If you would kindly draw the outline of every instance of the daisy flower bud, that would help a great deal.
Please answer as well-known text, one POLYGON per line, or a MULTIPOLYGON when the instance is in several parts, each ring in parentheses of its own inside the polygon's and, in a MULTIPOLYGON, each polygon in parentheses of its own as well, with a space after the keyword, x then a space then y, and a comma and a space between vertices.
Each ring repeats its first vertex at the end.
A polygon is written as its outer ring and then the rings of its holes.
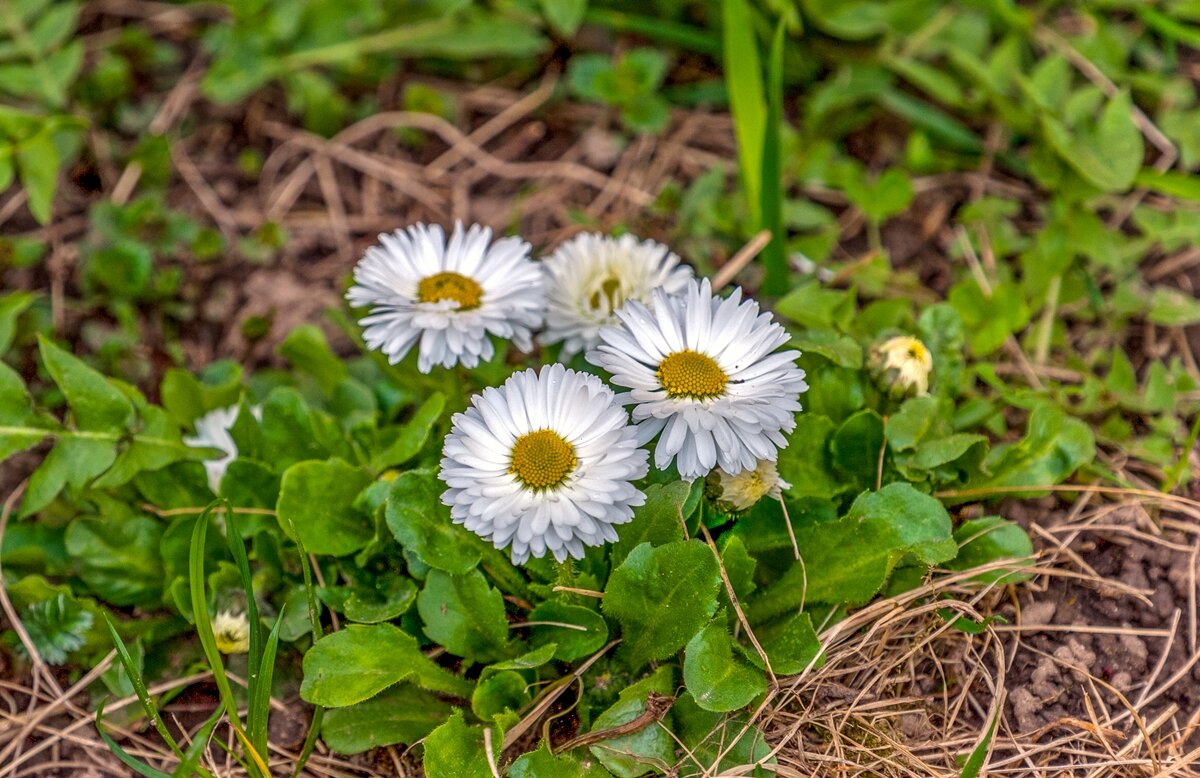
POLYGON ((617 540, 615 526, 632 520, 633 508, 643 504, 646 496, 631 483, 647 474, 647 453, 638 447, 636 429, 628 424, 628 415, 599 378, 554 364, 537 371, 530 369, 512 376, 500 387, 485 389, 464 413, 455 414, 445 443, 439 476, 448 486, 441 500, 451 508, 452 519, 502 549, 510 546, 514 564, 550 553, 560 562, 583 556, 585 546, 596 546, 617 540))
POLYGON ((460 362, 470 368, 493 357, 495 351, 489 335, 511 339, 524 352, 532 348, 532 330, 540 326, 544 313, 543 275, 539 265, 529 258, 529 244, 519 238, 507 237, 491 242, 492 230, 475 224, 465 231, 459 221, 448 241, 441 226, 420 224, 379 237, 380 245, 370 247, 354 270, 355 285, 346 294, 351 306, 370 308, 370 313, 359 322, 364 328, 364 339, 369 348, 381 350, 393 365, 403 359, 415 344, 418 348, 418 369, 427 374, 435 364, 448 368, 460 362))
POLYGON ((223 653, 228 654, 246 653, 249 649, 250 624, 245 613, 222 610, 213 617, 211 622, 217 648, 223 653))
POLYGON ((587 355, 589 361, 610 373, 612 383, 630 389, 618 399, 633 406, 632 418, 638 426, 638 441, 645 444, 656 437, 655 466, 664 470, 674 460, 683 479, 694 480, 718 466, 731 474, 756 468, 760 460, 775 460, 779 450, 787 446, 785 434, 795 429, 795 414, 801 410, 799 395, 807 389, 804 371, 795 365, 799 351, 775 351, 789 341, 788 333, 753 301, 743 300, 740 288, 727 298, 714 297, 709 280, 691 281, 683 294, 671 296, 660 289, 653 292, 653 310, 633 299, 616 314, 620 324, 600 329, 601 345, 587 355))
POLYGON ((925 344, 915 337, 907 336, 896 336, 872 348, 869 363, 870 370, 882 387, 894 396, 921 396, 928 393, 929 377, 933 367, 931 354, 925 344))
POLYGON ((732 475, 719 468, 711 472, 706 483, 706 492, 720 509, 728 513, 736 513, 748 510, 764 497, 779 499, 783 491, 790 488, 791 484, 783 480, 779 475, 776 462, 762 459, 754 469, 748 469, 732 475))
POLYGON ((649 305, 652 301, 652 290, 661 286, 668 294, 681 293, 693 275, 690 267, 680 263, 679 257, 662 244, 628 235, 614 238, 593 233, 581 233, 560 246, 542 262, 546 272, 548 305, 546 331, 539 337, 544 344, 563 342, 562 356, 566 359, 599 344, 599 328, 617 323, 615 312, 630 299, 649 305))

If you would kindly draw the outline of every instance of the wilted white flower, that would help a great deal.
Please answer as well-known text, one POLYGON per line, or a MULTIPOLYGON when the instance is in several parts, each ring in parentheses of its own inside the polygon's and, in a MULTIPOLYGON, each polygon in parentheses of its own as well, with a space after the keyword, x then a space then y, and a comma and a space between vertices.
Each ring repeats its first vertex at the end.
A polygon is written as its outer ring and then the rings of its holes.
POLYGON ((693 275, 690 266, 680 264, 679 257, 662 244, 649 240, 641 240, 629 234, 616 238, 593 233, 582 233, 561 245, 543 263, 548 276, 546 330, 541 337, 543 343, 563 342, 563 359, 598 345, 600 327, 616 323, 615 313, 627 300, 636 300, 648 305, 652 302, 651 291, 661 286, 668 294, 681 293, 693 275))
MULTIPOLYGON (((194 421, 195 434, 182 439, 187 446, 199 448, 214 448, 223 452, 225 456, 204 461, 210 487, 214 493, 219 492, 220 483, 230 463, 237 458, 238 448, 230 433, 238 418, 240 407, 236 405, 212 410, 194 421)), ((257 420, 261 418, 261 406, 252 406, 251 412, 257 420)))
POLYGON ((800 394, 808 388, 802 371, 795 364, 799 351, 775 352, 790 336, 752 301, 743 301, 740 288, 726 299, 714 297, 708 280, 690 282, 685 294, 673 296, 655 290, 652 310, 634 300, 616 313, 621 324, 600 329, 602 344, 588 354, 589 361, 611 373, 613 383, 631 389, 618 399, 633 406, 641 444, 660 436, 655 451, 655 466, 665 469, 675 457, 680 475, 688 481, 705 475, 716 465, 732 474, 755 468, 760 460, 776 460, 778 450, 787 446, 784 434, 794 429, 800 394))
POLYGON ((380 245, 369 247, 354 271, 355 285, 346 293, 351 306, 370 308, 370 313, 360 320, 368 347, 382 350, 392 364, 399 362, 418 343, 418 370, 428 373, 435 364, 449 368, 459 362, 470 368, 495 355, 488 334, 513 340, 523 351, 532 348, 531 331, 540 325, 544 314, 543 274, 538 264, 529 258, 529 244, 517 237, 507 237, 491 242, 492 230, 476 224, 465 230, 458 221, 448 241, 441 226, 420 224, 379 236, 380 245))
POLYGON ((719 467, 709 474, 707 485, 713 498, 720 508, 728 512, 741 512, 749 509, 764 497, 768 496, 774 499, 779 499, 783 491, 790 488, 791 484, 783 480, 778 473, 776 462, 771 460, 761 460, 755 468, 745 470, 731 475, 719 467))
POLYGON ((631 520, 634 507, 644 504, 645 497, 631 482, 646 475, 648 453, 638 447, 636 429, 628 424, 628 415, 599 378, 554 364, 537 372, 532 369, 511 376, 501 387, 485 389, 464 413, 455 414, 444 448, 440 477, 448 486, 441 500, 450 507, 453 520, 492 542, 498 550, 510 545, 515 564, 550 553, 559 561, 582 557, 585 546, 595 546, 618 539, 614 526, 631 520))
POLYGON ((212 619, 211 624, 218 650, 226 654, 246 653, 249 649, 250 624, 245 613, 228 611, 223 610, 218 612, 212 619))
POLYGON ((922 341, 912 336, 896 336, 878 345, 873 350, 871 362, 873 370, 883 385, 895 394, 918 396, 927 394, 929 378, 933 366, 931 353, 922 341))

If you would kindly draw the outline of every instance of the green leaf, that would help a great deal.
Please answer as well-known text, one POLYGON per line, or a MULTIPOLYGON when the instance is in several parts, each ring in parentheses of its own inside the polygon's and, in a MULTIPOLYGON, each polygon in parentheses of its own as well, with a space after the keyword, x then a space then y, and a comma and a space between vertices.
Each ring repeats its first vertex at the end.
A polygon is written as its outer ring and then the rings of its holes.
POLYGON ((387 689, 372 698, 356 704, 326 711, 321 728, 322 739, 333 751, 344 754, 355 754, 379 747, 397 744, 411 745, 427 735, 448 718, 454 708, 428 692, 407 684, 400 684, 387 689))
MULTIPOLYGON (((1032 560, 1034 553, 1031 541, 1025 530, 1015 523, 998 516, 987 516, 964 522, 954 533, 954 539, 959 545, 959 555, 946 565, 953 570, 967 570, 1001 560, 1012 560, 1016 563, 1032 560)), ((1027 580, 1031 577, 1028 573, 1009 572, 995 570, 979 574, 974 580, 984 583, 1015 583, 1027 580)))
POLYGON ((1072 132, 1058 119, 1047 113, 1040 114, 1043 132, 1050 147, 1072 167, 1084 180, 1105 192, 1121 192, 1130 188, 1141 166, 1144 150, 1142 136, 1133 121, 1133 106, 1128 90, 1123 90, 1108 101, 1097 122, 1072 132))
POLYGON ((439 570, 432 570, 426 579, 425 587, 418 596, 417 605, 427 635, 455 655, 481 662, 492 661, 512 654, 508 636, 508 626, 501 592, 490 587, 482 574, 476 569, 464 575, 451 575, 439 570))
POLYGON ((715 614, 720 580, 718 565, 712 551, 700 541, 680 541, 655 548, 648 543, 640 544, 610 576, 602 604, 605 614, 617 620, 622 628, 621 653, 631 667, 638 668, 650 661, 665 659, 684 645, 715 614))
MULTIPOLYGON (((783 621, 756 628, 756 633, 771 663, 772 668, 777 676, 798 674, 812 667, 820 667, 824 662, 819 641, 813 626, 810 613, 800 612, 787 617, 783 621)), ((748 652, 747 656, 753 664, 760 665, 761 659, 757 654, 748 652)))
POLYGON ((1080 467, 1092 461, 1095 454, 1094 436, 1090 427, 1084 421, 1068 416, 1060 407, 1042 403, 1031 412, 1025 437, 1019 443, 995 445, 985 462, 985 469, 991 476, 982 476, 969 482, 966 489, 983 489, 1000 487, 1051 485, 1061 483, 1080 467))
POLYGON ((67 552, 75 562, 78 574, 92 591, 105 600, 119 606, 154 604, 162 594, 163 570, 158 551, 164 526, 154 519, 136 516, 122 519, 114 517, 103 519, 80 517, 68 526, 64 539, 67 552))
POLYGON ((1193 296, 1185 294, 1175 289, 1155 286, 1150 302, 1150 309, 1146 316, 1152 323, 1170 327, 1182 327, 1200 324, 1200 302, 1193 296))
POLYGON ((618 541, 612 546, 611 557, 613 566, 618 566, 634 548, 644 542, 659 546, 685 539, 684 524, 698 505, 702 485, 676 481, 669 484, 653 484, 645 489, 646 503, 635 510, 633 520, 618 529, 618 541))
POLYGON ((367 518, 354 509, 355 498, 373 481, 369 474, 338 459, 324 461, 307 461, 292 465, 283 474, 276 510, 285 533, 290 534, 288 527, 293 526, 307 550, 312 553, 340 556, 359 550, 373 538, 374 530, 367 518))
POLYGON ((575 34, 582 22, 588 6, 588 0, 539 0, 540 7, 543 15, 554 31, 565 37, 569 37, 575 34))
POLYGON ((314 325, 304 324, 293 330, 278 347, 278 352, 300 371, 314 378, 325 394, 332 395, 338 384, 350 376, 345 362, 332 353, 321 330, 314 325))
MULTIPOLYGON (((675 742, 661 723, 651 723, 630 734, 604 740, 590 747, 590 751, 617 778, 634 778, 644 775, 651 767, 663 772, 674 763, 675 742)), ((645 711, 648 697, 652 693, 662 696, 671 696, 674 691, 674 674, 671 667, 663 666, 647 677, 620 692, 617 702, 598 716, 591 726, 591 732, 613 728, 634 720, 645 711)))
POLYGON ((762 672, 734 653, 734 645, 722 613, 689 641, 686 648, 683 672, 685 684, 699 706, 707 711, 726 712, 741 709, 767 690, 767 681, 762 672))
POLYGON ((401 545, 431 567, 453 574, 464 574, 474 569, 482 559, 479 545, 469 531, 451 521, 449 508, 442 503, 440 498, 443 486, 432 470, 414 470, 401 473, 392 484, 388 495, 385 515, 388 527, 401 545))
POLYGON ((672 711, 676 725, 675 730, 682 743, 683 756, 676 768, 681 778, 698 778, 720 775, 748 775, 754 778, 767 778, 777 773, 762 767, 745 773, 746 766, 757 764, 772 765, 777 761, 770 756, 772 749, 764 734, 756 727, 751 725, 745 714, 726 715, 707 711, 698 706, 690 693, 684 693, 677 700, 672 711))
POLYGON ((50 222, 52 214, 53 196, 56 188, 58 171, 61 160, 59 152, 54 142, 52 133, 46 129, 16 144, 15 160, 22 184, 28 196, 28 204, 30 211, 38 222, 44 225, 50 222))
MULTIPOLYGON (((455 711, 447 721, 431 733, 425 740, 423 765, 427 778, 490 778, 493 774, 488 762, 482 728, 466 726, 461 711, 455 711)), ((499 751, 503 742, 503 736, 494 727, 492 735, 493 759, 499 764, 499 751)))
POLYGON ((339 708, 359 703, 402 681, 409 681, 428 690, 464 697, 471 695, 472 684, 452 674, 424 656, 415 638, 390 624, 363 625, 351 624, 344 629, 330 634, 315 643, 304 656, 303 664, 304 676, 300 691, 304 701, 330 708, 339 708))
POLYGON ((544 741, 537 750, 522 755, 511 766, 507 774, 511 778, 608 778, 611 774, 589 757, 583 763, 570 754, 552 755, 544 741))
POLYGON ((778 469, 781 477, 792 485, 787 494, 795 498, 807 496, 826 498, 834 497, 853 487, 834 475, 828 452, 828 442, 835 428, 834 422, 828 417, 817 413, 803 412, 796 417, 796 428, 790 438, 797 442, 779 453, 778 469))
POLYGON ((343 604, 342 611, 348 619, 362 623, 376 623, 396 618, 408 611, 416 599, 417 589, 413 581, 403 574, 389 572, 373 578, 370 586, 362 585, 356 586, 343 604))
POLYGON ((805 563, 792 566, 772 584, 752 599, 747 608, 751 622, 756 623, 798 608, 804 602, 863 604, 880 590, 899 561, 910 555, 923 564, 930 565, 946 562, 957 554, 957 547, 951 535, 951 522, 946 510, 938 500, 917 491, 907 483, 893 483, 876 492, 865 492, 856 499, 846 516, 834 522, 820 523, 796 529, 796 538, 805 563))
POLYGON ((485 721, 508 711, 518 711, 532 700, 528 681, 518 672, 507 670, 492 674, 480 680, 472 694, 471 703, 472 710, 477 717, 485 721))
POLYGON ((20 315, 31 306, 38 297, 36 293, 17 291, 3 295, 0 299, 0 356, 4 355, 11 347, 15 338, 17 321, 20 315))
POLYGON ((416 410, 412 417, 399 431, 387 448, 372 459, 372 468, 378 471, 403 464, 418 454, 425 447, 433 428, 444 412, 446 399, 442 393, 436 391, 416 410))
POLYGON ((134 409, 129 398, 101 374, 59 347, 47 338, 39 336, 39 344, 43 362, 69 404, 76 428, 85 431, 103 431, 124 430, 134 422, 134 409))
POLYGON ((858 482, 861 489, 875 484, 880 465, 880 460, 884 453, 884 427, 882 417, 872 409, 865 409, 849 417, 834 434, 830 442, 830 455, 835 466, 858 482))
POLYGON ((531 629, 530 641, 535 646, 555 645, 554 657, 562 661, 571 661, 588 656, 600 649, 607 640, 609 633, 607 623, 601 615, 584 606, 566 604, 555 600, 548 600, 539 604, 529 615, 529 621, 537 623, 531 629))

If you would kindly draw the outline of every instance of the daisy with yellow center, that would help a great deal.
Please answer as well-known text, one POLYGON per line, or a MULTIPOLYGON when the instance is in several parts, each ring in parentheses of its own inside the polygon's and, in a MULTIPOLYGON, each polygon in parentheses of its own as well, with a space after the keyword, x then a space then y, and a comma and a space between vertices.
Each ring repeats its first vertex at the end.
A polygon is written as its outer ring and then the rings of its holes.
POLYGON ((655 466, 664 470, 674 459, 681 477, 692 481, 718 466, 731 475, 756 468, 761 460, 774 461, 787 443, 785 434, 795 429, 795 414, 801 410, 798 396, 808 388, 802 371, 795 364, 799 351, 775 351, 789 340, 789 335, 752 301, 743 301, 740 288, 724 299, 714 296, 708 280, 689 282, 683 294, 673 295, 655 289, 652 309, 634 300, 617 312, 618 324, 599 330, 600 345, 587 355, 590 362, 612 374, 611 383, 630 389, 618 399, 634 406, 632 414, 641 444, 657 438, 655 466))
POLYGON ((670 294, 680 293, 692 277, 692 270, 664 245, 650 240, 641 240, 628 234, 615 238, 593 233, 582 233, 559 246, 543 263, 546 272, 548 304, 546 330, 539 338, 546 344, 563 342, 562 356, 566 359, 599 343, 598 334, 600 327, 616 323, 615 312, 630 299, 649 305, 652 301, 652 290, 661 286, 670 294))
POLYGON ((419 224, 380 237, 380 244, 368 249, 354 271, 355 285, 346 293, 351 306, 371 309, 361 323, 368 347, 382 350, 392 364, 401 361, 416 344, 418 348, 418 369, 428 373, 435 364, 448 368, 460 362, 470 368, 495 355, 489 335, 511 339, 526 352, 532 348, 532 331, 540 325, 544 312, 543 276, 538 264, 529 258, 529 244, 512 236, 491 242, 492 230, 475 224, 466 230, 457 222, 449 240, 440 226, 419 224))
POLYGON ((779 499, 783 491, 791 488, 791 484, 783 480, 779 475, 776 462, 762 459, 754 469, 748 469, 732 475, 719 468, 709 474, 707 485, 718 507, 725 511, 733 513, 745 511, 752 507, 764 497, 779 499))
POLYGON ((928 393, 929 377, 933 367, 932 356, 925 344, 917 338, 909 336, 898 336, 890 339, 875 347, 872 357, 873 365, 885 385, 895 394, 921 396, 928 393))
POLYGON ((448 485, 441 500, 450 507, 453 520, 492 542, 497 549, 509 548, 515 564, 551 553, 557 561, 582 557, 585 548, 617 540, 615 526, 632 520, 634 507, 644 504, 645 496, 631 483, 647 474, 647 452, 639 448, 636 429, 629 425, 628 415, 599 378, 554 364, 537 371, 530 369, 512 376, 500 388, 489 388, 472 398, 471 407, 453 417, 452 429, 445 442, 439 477, 448 485))

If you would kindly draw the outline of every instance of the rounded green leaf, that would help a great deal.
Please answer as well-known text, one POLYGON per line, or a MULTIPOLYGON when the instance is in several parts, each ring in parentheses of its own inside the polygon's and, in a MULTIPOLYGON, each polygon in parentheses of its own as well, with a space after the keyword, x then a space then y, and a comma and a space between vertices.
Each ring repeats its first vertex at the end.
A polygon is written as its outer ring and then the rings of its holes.
POLYGON ((608 639, 609 632, 607 623, 601 615, 584 606, 566 604, 555 600, 550 600, 540 604, 530 613, 529 620, 534 623, 531 629, 531 643, 537 647, 556 643, 555 658, 564 661, 570 661, 590 655, 601 648, 608 639))
POLYGON ((664 659, 679 650, 712 616, 716 610, 720 578, 718 565, 712 551, 700 541, 681 541, 654 548, 648 542, 638 546, 610 576, 602 606, 605 614, 616 619, 622 626, 622 654, 631 666, 639 667, 650 661, 664 659))
POLYGON ((328 710, 324 715, 321 730, 322 739, 334 751, 345 754, 355 754, 378 747, 397 744, 412 744, 424 737, 446 720, 453 708, 430 693, 406 684, 402 684, 388 689, 373 698, 351 706, 328 710))
POLYGON ((443 486, 432 470, 416 470, 401 473, 392 484, 388 495, 385 515, 388 526, 399 543, 431 567, 453 574, 464 574, 476 567, 481 558, 479 545, 469 531, 451 521, 449 508, 439 500, 443 486))
POLYGON ((390 624, 364 625, 351 624, 342 630, 331 634, 316 642, 303 659, 304 678, 301 687, 301 697, 308 702, 330 708, 356 704, 403 680, 409 680, 424 688, 464 697, 470 695, 473 684, 456 676, 430 660, 422 654, 415 638, 390 624))
POLYGON ((724 712, 738 710, 766 691, 767 683, 764 673, 734 654, 732 640, 723 617, 718 617, 691 639, 687 645, 683 670, 685 683, 699 707, 709 711, 724 712))
POLYGON ((417 605, 428 637, 445 647, 450 653, 473 660, 485 662, 511 655, 503 598, 499 591, 490 587, 480 572, 475 569, 463 576, 453 576, 439 570, 432 570, 427 577, 425 587, 418 596, 417 605))
POLYGON ((293 465, 284 472, 276 511, 285 532, 291 535, 293 528, 308 552, 340 556, 359 550, 373 538, 374 531, 369 519, 354 508, 355 497, 373 481, 369 474, 338 459, 324 461, 305 461, 293 465))

